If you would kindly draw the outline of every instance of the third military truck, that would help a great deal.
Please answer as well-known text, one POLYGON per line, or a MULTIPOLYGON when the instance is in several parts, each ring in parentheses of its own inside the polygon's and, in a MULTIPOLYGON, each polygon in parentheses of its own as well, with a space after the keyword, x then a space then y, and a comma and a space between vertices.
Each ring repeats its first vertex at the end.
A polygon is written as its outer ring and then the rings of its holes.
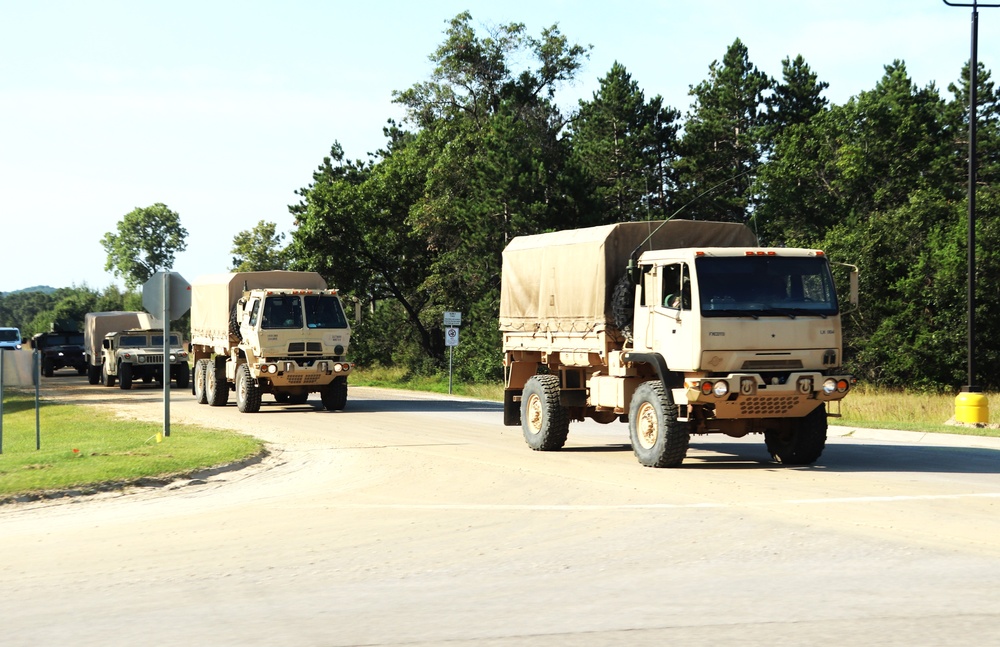
POLYGON ((192 283, 191 316, 191 349, 194 359, 194 394, 200 403, 223 407, 228 401, 230 392, 234 392, 238 409, 246 414, 260 411, 263 394, 270 394, 277 403, 303 404, 311 393, 318 393, 326 410, 343 410, 347 403, 347 378, 354 367, 346 358, 351 333, 338 292, 328 288, 325 280, 316 272, 259 271, 202 276, 192 283))
MULTIPOLYGON (((842 370, 841 311, 829 260, 821 250, 759 247, 753 231, 741 224, 674 220, 624 223, 513 238, 503 253, 500 317, 505 373, 504 424, 521 425, 527 444, 535 450, 558 450, 566 443, 570 421, 590 418, 600 423, 627 422, 633 451, 641 465, 676 468, 685 459, 691 434, 719 433, 735 437, 761 433, 772 458, 785 464, 810 464, 819 458, 826 444, 828 407, 844 398, 856 380, 842 370)), ((857 302, 857 272, 846 266, 852 304, 857 302)))

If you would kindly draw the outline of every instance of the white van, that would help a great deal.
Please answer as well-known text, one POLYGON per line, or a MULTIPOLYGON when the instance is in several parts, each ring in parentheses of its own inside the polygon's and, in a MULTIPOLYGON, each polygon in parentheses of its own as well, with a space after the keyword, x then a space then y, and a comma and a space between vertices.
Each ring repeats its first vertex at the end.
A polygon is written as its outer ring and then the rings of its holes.
POLYGON ((0 327, 0 349, 5 350, 16 350, 21 349, 21 335, 18 328, 10 327, 0 327))

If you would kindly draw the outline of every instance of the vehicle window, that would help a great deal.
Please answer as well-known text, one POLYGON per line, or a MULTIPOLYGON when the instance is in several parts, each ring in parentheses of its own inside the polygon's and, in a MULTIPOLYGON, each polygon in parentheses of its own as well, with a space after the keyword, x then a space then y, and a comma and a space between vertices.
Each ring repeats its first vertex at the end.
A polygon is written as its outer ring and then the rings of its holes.
POLYGON ((124 335, 120 337, 119 347, 145 347, 148 343, 148 337, 144 335, 124 335))
POLYGON ((19 331, 17 329, 9 328, 0 329, 0 341, 10 342, 11 341, 19 341, 20 339, 19 331))
POLYGON ((264 302, 261 329, 294 329, 302 327, 302 310, 300 297, 280 295, 267 298, 264 302))
POLYGON ((824 316, 837 315, 838 307, 828 263, 824 257, 753 256, 749 257, 706 257, 697 258, 695 265, 703 316, 795 316, 812 314, 824 316))
POLYGON ((346 328, 348 323, 339 298, 332 296, 305 296, 305 304, 307 328, 346 328))
POLYGON ((251 327, 256 327, 260 310, 260 299, 254 299, 252 303, 250 316, 249 323, 251 327))
POLYGON ((690 278, 686 266, 680 263, 663 266, 664 276, 662 284, 662 306, 670 308, 687 310, 691 309, 691 293, 690 278))

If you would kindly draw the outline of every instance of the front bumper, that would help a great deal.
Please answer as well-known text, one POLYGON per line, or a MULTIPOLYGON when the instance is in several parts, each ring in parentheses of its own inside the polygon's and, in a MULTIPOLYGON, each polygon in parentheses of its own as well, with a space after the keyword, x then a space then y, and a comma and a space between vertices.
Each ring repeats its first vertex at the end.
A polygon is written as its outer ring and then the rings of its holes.
POLYGON ((802 417, 814 410, 818 403, 842 400, 857 382, 853 375, 824 375, 818 372, 791 373, 784 379, 773 378, 768 382, 759 374, 735 373, 720 377, 702 377, 686 379, 682 392, 687 404, 697 406, 713 405, 714 417, 728 419, 749 418, 802 417))

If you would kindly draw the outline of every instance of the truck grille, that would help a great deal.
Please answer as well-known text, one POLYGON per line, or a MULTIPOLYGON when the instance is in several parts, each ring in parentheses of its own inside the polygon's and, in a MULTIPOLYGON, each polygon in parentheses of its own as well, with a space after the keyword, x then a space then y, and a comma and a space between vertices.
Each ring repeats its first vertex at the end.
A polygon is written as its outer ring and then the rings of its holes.
POLYGON ((751 416, 759 416, 764 417, 785 415, 795 407, 799 401, 799 396, 774 396, 770 397, 752 397, 740 398, 739 402, 741 414, 751 416))
POLYGON ((318 383, 321 376, 317 373, 309 372, 311 373, 292 373, 286 374, 287 378, 287 383, 290 385, 306 385, 318 383))
POLYGON ((289 355, 309 355, 322 356, 323 352, 323 346, 321 342, 290 342, 287 351, 289 355))
POLYGON ((791 370, 803 368, 801 360, 747 360, 742 365, 742 370, 791 370))

